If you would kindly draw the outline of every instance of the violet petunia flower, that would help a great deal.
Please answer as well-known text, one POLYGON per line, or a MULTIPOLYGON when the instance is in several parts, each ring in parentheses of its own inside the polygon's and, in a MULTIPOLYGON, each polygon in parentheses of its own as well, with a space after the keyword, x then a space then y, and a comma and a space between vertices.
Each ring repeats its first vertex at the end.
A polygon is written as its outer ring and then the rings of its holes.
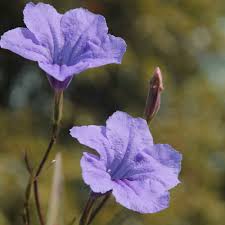
POLYGON ((117 202, 129 209, 142 213, 152 213, 160 211, 168 207, 169 203, 169 190, 174 187, 179 183, 178 177, 181 167, 181 162, 182 156, 170 146, 166 144, 154 144, 153 140, 146 121, 141 118, 133 118, 126 113, 117 111, 108 119, 105 126, 89 126, 73 127, 70 131, 71 136, 77 139, 81 143, 97 151, 98 155, 85 152, 81 160, 82 173, 85 183, 89 185, 93 192, 100 193, 105 193, 111 190, 117 202))
POLYGON ((37 61, 40 68, 44 70, 47 73, 49 81, 53 88, 63 90, 68 86, 73 76, 87 69, 96 67, 112 63, 121 63, 122 58, 126 50, 126 42, 121 38, 108 34, 108 28, 104 17, 100 15, 94 14, 86 9, 80 8, 74 9, 69 11, 64 14, 60 14, 50 5, 42 3, 35 4, 33 3, 28 3, 24 10, 24 22, 27 28, 22 28, 20 27, 9 31, 2 35, 0 42, 1 48, 4 48, 16 53, 29 60, 37 61))

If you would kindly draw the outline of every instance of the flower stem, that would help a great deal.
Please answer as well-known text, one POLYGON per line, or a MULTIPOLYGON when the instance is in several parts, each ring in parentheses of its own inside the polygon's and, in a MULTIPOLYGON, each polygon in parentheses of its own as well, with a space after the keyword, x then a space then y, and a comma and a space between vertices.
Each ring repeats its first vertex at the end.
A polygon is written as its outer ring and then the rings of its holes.
POLYGON ((40 202, 39 197, 38 178, 44 166, 46 161, 47 161, 49 154, 52 148, 56 141, 56 136, 52 135, 52 136, 47 149, 41 161, 35 174, 34 181, 33 180, 34 187, 33 185, 34 191, 35 203, 37 211, 40 224, 42 225, 46 224, 44 222, 43 216, 41 210, 40 202))
POLYGON ((56 142, 57 137, 59 132, 59 127, 62 116, 63 100, 63 91, 57 91, 55 92, 54 103, 54 109, 53 118, 52 135, 49 144, 43 157, 38 167, 36 174, 36 178, 38 177, 42 170, 48 158, 50 152, 53 146, 56 142))
POLYGON ((23 217, 24 223, 25 225, 29 225, 30 223, 30 217, 29 202, 30 198, 31 190, 33 179, 33 170, 28 159, 27 151, 26 153, 25 151, 24 159, 25 165, 28 171, 30 176, 29 179, 28 183, 26 187, 25 196, 24 206, 23 213, 23 217))
POLYGON ((90 217, 89 221, 88 221, 87 225, 90 225, 95 218, 97 214, 98 214, 105 204, 110 197, 111 195, 111 191, 109 192, 107 192, 100 203, 97 207, 93 212, 90 217))
POLYGON ((30 223, 30 216, 29 203, 30 197, 31 187, 32 181, 32 177, 30 177, 30 178, 27 185, 25 193, 25 197, 24 208, 23 217, 24 223, 25 225, 29 225, 30 223))
POLYGON ((37 211, 40 224, 43 225, 45 224, 41 210, 38 187, 38 177, 39 177, 51 151, 53 147, 56 142, 60 127, 61 117, 62 119, 63 100, 63 91, 55 91, 54 102, 53 120, 52 133, 50 141, 48 146, 41 161, 35 174, 34 183, 34 189, 35 203, 37 211))
POLYGON ((44 166, 46 161, 47 161, 49 154, 53 146, 56 142, 56 137, 53 133, 53 135, 50 140, 48 147, 46 150, 46 151, 39 165, 35 175, 35 181, 37 178, 40 174, 44 166))
POLYGON ((34 191, 35 203, 37 210, 39 221, 41 225, 44 225, 45 224, 43 216, 41 210, 40 202, 39 198, 38 183, 36 179, 34 182, 34 191))
POLYGON ((99 195, 93 192, 91 192, 89 196, 89 198, 86 204, 80 219, 79 224, 80 225, 87 225, 90 217, 93 206, 95 201, 99 195))
POLYGON ((44 221, 41 211, 39 196, 38 185, 38 178, 40 175, 47 161, 49 154, 51 151, 55 143, 59 132, 61 119, 62 118, 63 100, 63 91, 59 91, 55 90, 54 101, 53 121, 52 130, 52 134, 47 148, 42 159, 39 164, 37 169, 35 173, 34 173, 29 164, 29 162, 26 153, 25 155, 25 159, 26 167, 30 175, 29 181, 26 188, 24 210, 23 216, 25 225, 29 225, 30 220, 29 217, 29 202, 31 193, 32 185, 33 183, 34 185, 34 194, 37 211, 40 224, 43 225, 45 224, 44 221))

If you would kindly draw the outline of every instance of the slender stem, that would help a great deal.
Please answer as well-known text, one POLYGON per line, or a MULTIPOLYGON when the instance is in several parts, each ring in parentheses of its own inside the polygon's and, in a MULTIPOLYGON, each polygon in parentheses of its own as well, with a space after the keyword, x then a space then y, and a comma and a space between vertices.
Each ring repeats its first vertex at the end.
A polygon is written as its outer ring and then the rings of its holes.
POLYGON ((52 148, 56 141, 56 137, 52 136, 51 140, 50 141, 47 149, 42 159, 36 172, 35 177, 33 182, 34 184, 33 189, 34 187, 34 191, 35 203, 39 220, 40 224, 42 225, 46 224, 44 222, 43 216, 41 210, 39 195, 38 186, 38 177, 40 174, 44 166, 46 161, 47 161, 49 154, 52 148))
POLYGON ((34 182, 34 192, 35 202, 37 210, 39 220, 41 225, 44 225, 45 224, 43 216, 41 210, 40 202, 39 198, 38 183, 36 179, 34 182))
POLYGON ((52 136, 47 149, 41 161, 35 174, 35 177, 33 182, 34 186, 33 185, 34 191, 35 204, 36 206, 37 212, 40 224, 42 225, 46 224, 44 222, 44 219, 41 210, 39 195, 38 186, 38 177, 40 174, 44 166, 46 161, 47 161, 49 154, 53 146, 56 142, 56 136, 52 135, 52 136))
POLYGON ((40 175, 48 158, 49 154, 51 151, 53 147, 56 142, 57 137, 59 132, 59 126, 61 121, 63 104, 63 91, 57 91, 55 92, 54 103, 53 122, 52 133, 50 141, 48 146, 41 161, 35 174, 34 180, 33 181, 34 185, 34 189, 35 203, 37 210, 39 220, 41 225, 45 225, 41 209, 39 196, 38 185, 38 178, 40 175))
POLYGON ((32 182, 30 178, 26 189, 25 196, 24 208, 23 217, 25 225, 29 225, 30 223, 30 214, 29 207, 29 203, 31 188, 31 184, 32 182))
POLYGON ((33 170, 33 169, 30 164, 30 161, 29 161, 27 152, 25 152, 24 156, 24 160, 26 168, 30 175, 32 174, 33 170))
POLYGON ((24 223, 25 225, 29 225, 30 223, 30 217, 29 204, 31 189, 33 176, 32 173, 33 175, 33 170, 30 164, 28 157, 27 152, 25 152, 24 159, 25 164, 28 171, 30 175, 30 177, 26 188, 25 195, 24 207, 23 216, 24 223))
POLYGON ((101 202, 93 212, 90 217, 89 221, 88 221, 87 225, 91 224, 92 222, 95 218, 97 214, 98 214, 105 204, 110 197, 111 195, 111 190, 110 192, 106 193, 101 202))
POLYGON ((89 220, 92 209, 95 201, 98 196, 96 193, 92 192, 91 192, 89 196, 89 198, 86 204, 80 219, 79 224, 80 225, 87 225, 89 220))
POLYGON ((47 161, 49 154, 53 146, 56 142, 56 136, 54 135, 52 136, 47 149, 46 150, 46 151, 39 165, 36 173, 35 175, 36 179, 40 174, 44 166, 46 161, 47 161))
POLYGON ((59 132, 59 127, 62 116, 63 100, 63 91, 57 91, 56 89, 55 93, 54 100, 53 122, 52 133, 50 141, 48 146, 40 163, 36 172, 37 173, 33 173, 33 169, 30 165, 26 151, 24 159, 26 167, 30 175, 29 181, 26 188, 25 195, 24 209, 23 216, 24 223, 25 225, 29 225, 30 223, 29 201, 30 199, 32 184, 34 184, 34 190, 35 202, 38 214, 39 220, 41 225, 44 225, 44 220, 41 211, 39 196, 38 187, 38 178, 48 158, 50 152, 53 146, 56 142, 57 137, 59 132))

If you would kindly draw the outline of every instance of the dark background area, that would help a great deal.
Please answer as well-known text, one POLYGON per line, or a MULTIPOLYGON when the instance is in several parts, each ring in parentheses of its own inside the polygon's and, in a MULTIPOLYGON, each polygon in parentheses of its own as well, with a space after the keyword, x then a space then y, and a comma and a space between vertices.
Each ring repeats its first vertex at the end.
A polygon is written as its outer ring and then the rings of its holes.
MULTIPOLYGON (((182 183, 171 192, 171 203, 169 208, 159 213, 146 215, 141 215, 127 210, 117 204, 113 198, 108 203, 102 212, 96 219, 94 224, 103 225, 143 225, 223 225, 225 220, 225 102, 225 2, 221 0, 216 1, 208 0, 138 0, 59 0, 51 1, 42 1, 51 4, 61 13, 76 7, 85 7, 93 12, 101 14, 106 17, 110 33, 125 39, 128 46, 122 65, 109 65, 95 69, 91 69, 75 77, 65 93, 64 112, 61 132, 58 143, 51 155, 53 160, 56 152, 61 151, 63 159, 64 189, 64 199, 62 206, 66 225, 75 214, 79 215, 89 192, 88 188, 82 181, 79 163, 82 153, 86 148, 76 143, 69 135, 69 129, 74 125, 104 124, 107 117, 117 110, 125 111, 134 116, 142 116, 148 88, 148 82, 155 67, 159 65, 163 73, 165 90, 162 95, 162 105, 159 113, 152 123, 150 128, 156 143, 169 143, 183 154, 181 178, 182 183)), ((23 160, 23 152, 28 150, 33 166, 37 165, 46 147, 50 133, 53 92, 43 71, 38 68, 37 64, 8 51, 1 49, 0 54, 0 205, 0 225, 7 225, 22 224, 21 215, 23 204, 24 192, 28 177, 23 160)), ((24 26, 22 10, 28 1, 18 0, 0 0, 0 34, 19 26, 24 26)), ((40 180, 43 211, 47 211, 53 169, 50 165, 44 172, 40 180)), ((36 213, 32 213, 33 224, 37 224, 36 213)), ((33 202, 31 211, 35 212, 33 202)))

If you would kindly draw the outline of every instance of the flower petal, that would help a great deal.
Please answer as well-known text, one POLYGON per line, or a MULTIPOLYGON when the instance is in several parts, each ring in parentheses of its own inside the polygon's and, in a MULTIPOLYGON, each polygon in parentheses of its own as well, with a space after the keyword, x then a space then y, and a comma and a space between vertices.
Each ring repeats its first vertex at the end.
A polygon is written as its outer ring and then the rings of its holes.
POLYGON ((87 63, 87 65, 86 69, 91 68, 93 68, 113 63, 120 64, 122 60, 122 58, 126 50, 126 45, 125 41, 121 38, 113 36, 108 34, 105 38, 100 41, 96 41, 95 37, 90 39, 83 43, 83 48, 81 49, 77 45, 75 49, 74 47, 70 57, 69 65, 73 65, 79 62, 83 62, 87 63), (82 50, 78 52, 77 53, 77 49, 82 50))
POLYGON ((80 9, 71 10, 64 15, 61 22, 61 28, 64 34, 65 38, 65 45, 62 54, 63 64, 70 66, 74 65, 82 61, 83 62, 87 63, 85 69, 91 68, 111 63, 121 63, 122 57, 125 52, 126 48, 126 44, 124 40, 107 34, 108 30, 106 22, 103 16, 94 14, 85 9, 79 8, 80 9))
POLYGON ((149 154, 157 160, 163 165, 173 169, 175 174, 177 174, 179 173, 181 169, 181 165, 182 155, 177 151, 167 144, 155 144, 154 147, 154 151, 150 151, 149 154))
POLYGON ((86 69, 86 63, 82 62, 79 63, 74 66, 61 65, 49 63, 43 62, 39 62, 39 64, 40 68, 44 70, 46 73, 59 81, 64 81, 70 77, 73 77, 74 73, 78 73, 86 69))
POLYGON ((106 135, 113 149, 114 153, 114 157, 110 167, 111 167, 112 171, 113 177, 118 178, 124 173, 125 168, 132 167, 136 156, 138 153, 151 146, 153 146, 153 140, 146 121, 140 118, 133 118, 126 113, 117 111, 107 120, 106 125, 106 135))
POLYGON ((35 61, 48 61, 52 58, 51 57, 48 50, 44 47, 40 45, 39 45, 38 41, 35 37, 28 29, 24 28, 17 28, 7 32, 2 35, 0 43, 1 48, 7 49, 18 54, 27 59, 35 61))
POLYGON ((150 163, 155 165, 154 166, 155 170, 151 173, 151 177, 153 177, 159 180, 164 186, 167 190, 168 190, 176 186, 180 182, 178 178, 179 173, 181 168, 181 165, 182 155, 175 150, 169 145, 165 144, 157 144, 152 148, 154 149, 148 150, 146 148, 145 152, 151 156, 150 159, 150 163))
MULTIPOLYGON (((72 45, 71 46, 77 43, 80 39, 88 37, 93 37, 97 36, 99 37, 103 37, 107 34, 108 30, 108 28, 104 17, 100 15, 92 13, 86 9, 81 8, 77 8, 77 9, 70 10, 63 15, 61 22, 61 28, 64 34, 66 41, 66 43, 70 43, 72 45)), ((97 43, 98 39, 96 39, 97 43)))
POLYGON ((121 144, 118 149, 125 151, 126 151, 129 143, 131 145, 130 141, 133 144, 138 145, 138 149, 136 149, 136 152, 138 152, 145 149, 145 148, 149 148, 149 146, 153 146, 153 139, 151 134, 147 123, 144 119, 140 118, 133 118, 128 114, 124 112, 118 111, 113 114, 113 115, 109 117, 106 123, 106 134, 109 140, 113 143, 116 144, 120 139, 119 144, 121 144))
POLYGON ((151 146, 152 150, 146 149, 142 152, 139 152, 133 159, 129 159, 120 163, 116 170, 112 174, 113 179, 126 179, 134 181, 141 180, 150 180, 148 181, 154 183, 157 181, 161 186, 161 190, 167 191, 174 187, 180 183, 178 176, 179 173, 178 168, 180 165, 181 155, 173 150, 167 145, 154 145, 156 146, 151 146), (171 164, 174 159, 176 163, 171 164))
POLYGON ((129 209, 142 213, 153 213, 158 212, 168 207, 169 203, 169 194, 166 190, 166 192, 157 191, 157 185, 153 186, 152 187, 148 181, 139 180, 141 181, 132 181, 125 179, 121 180, 113 181, 113 191, 112 193, 115 197, 117 202, 129 209))
POLYGON ((130 129, 130 125, 131 117, 127 114, 123 112, 117 111, 111 116, 110 116, 106 122, 106 135, 113 149, 113 155, 114 155, 113 159, 114 163, 116 160, 119 164, 123 158, 127 148, 129 141, 130 129))
POLYGON ((108 191, 112 190, 112 183, 110 175, 106 172, 106 170, 105 163, 96 156, 92 154, 88 153, 84 153, 82 158, 81 161, 82 175, 84 180, 87 185, 89 185, 92 190, 93 191, 97 193, 105 193, 108 191))
POLYGON ((62 17, 62 15, 57 12, 52 6, 47 4, 41 3, 36 4, 32 3, 28 3, 25 8, 24 11, 24 21, 27 27, 35 36, 39 42, 50 50, 52 58, 52 64, 57 63, 58 59, 57 58, 63 46, 64 42, 63 34, 62 33, 60 27, 60 21, 62 17))
POLYGON ((90 126, 79 126, 81 127, 76 126, 71 129, 70 130, 70 135, 78 140, 80 143, 85 145, 91 148, 96 150, 99 154, 101 159, 107 162, 108 158, 110 158, 110 147, 108 141, 105 136, 105 127, 103 126, 96 126, 92 125, 90 126))

